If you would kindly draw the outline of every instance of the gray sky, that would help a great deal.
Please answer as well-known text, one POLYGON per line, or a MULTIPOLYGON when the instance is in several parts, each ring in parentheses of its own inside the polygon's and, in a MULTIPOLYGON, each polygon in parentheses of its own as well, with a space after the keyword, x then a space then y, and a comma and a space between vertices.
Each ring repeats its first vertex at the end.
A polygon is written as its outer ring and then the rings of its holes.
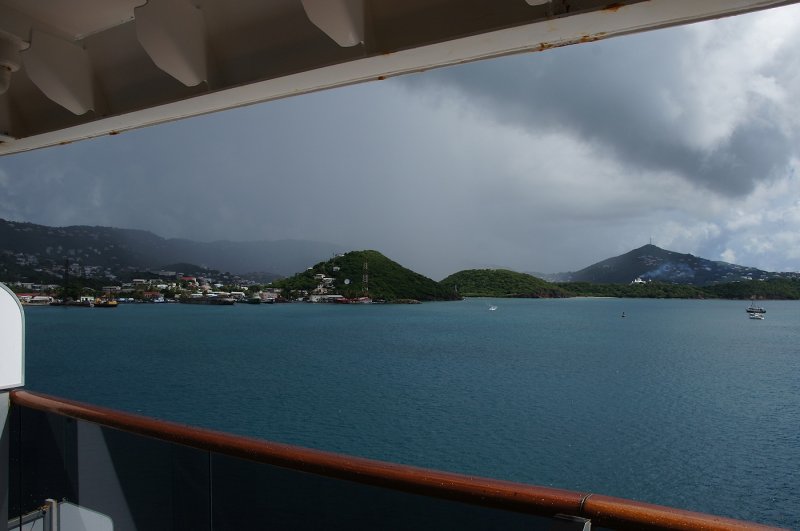
POLYGON ((461 269, 487 267, 546 272, 576 270, 649 242, 674 251, 776 271, 800 269, 800 10, 797 5, 734 18, 460 66, 254 106, 59 147, 0 158, 0 217, 49 225, 86 224, 145 229, 165 237, 243 240, 309 239, 340 244, 344 250, 375 249, 406 266, 438 280, 461 269))

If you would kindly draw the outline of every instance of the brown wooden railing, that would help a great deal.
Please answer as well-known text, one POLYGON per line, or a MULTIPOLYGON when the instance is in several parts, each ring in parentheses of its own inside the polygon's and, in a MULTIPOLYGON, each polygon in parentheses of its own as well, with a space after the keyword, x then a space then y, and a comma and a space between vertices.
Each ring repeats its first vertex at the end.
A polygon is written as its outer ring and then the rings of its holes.
POLYGON ((228 434, 145 417, 78 402, 21 390, 11 392, 12 404, 45 412, 82 420, 131 433, 221 454, 298 471, 435 498, 456 501, 478 506, 548 517, 560 514, 591 519, 592 525, 615 529, 670 530, 719 530, 776 529, 752 523, 591 493, 584 493, 456 474, 338 454, 228 434))

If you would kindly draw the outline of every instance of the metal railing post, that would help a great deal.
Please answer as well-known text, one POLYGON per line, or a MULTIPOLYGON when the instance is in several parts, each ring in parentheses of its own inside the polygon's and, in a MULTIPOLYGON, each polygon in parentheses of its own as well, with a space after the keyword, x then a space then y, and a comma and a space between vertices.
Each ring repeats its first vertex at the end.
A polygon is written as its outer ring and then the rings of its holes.
POLYGON ((43 510, 44 514, 44 531, 59 531, 59 513, 58 502, 53 499, 49 498, 45 500, 45 506, 43 510))
POLYGON ((8 391, 0 392, 0 522, 9 522, 10 464, 9 458, 10 438, 11 428, 9 424, 10 402, 10 397, 8 391))

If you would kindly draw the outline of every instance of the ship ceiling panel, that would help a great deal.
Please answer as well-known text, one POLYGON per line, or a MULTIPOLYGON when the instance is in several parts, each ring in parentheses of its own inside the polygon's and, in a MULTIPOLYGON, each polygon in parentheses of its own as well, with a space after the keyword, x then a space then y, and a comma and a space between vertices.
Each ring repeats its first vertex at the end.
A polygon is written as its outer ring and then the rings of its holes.
POLYGON ((145 0, 5 0, 2 3, 32 19, 38 27, 49 29, 60 36, 75 41, 134 19, 134 8, 145 3, 145 0))
POLYGON ((94 68, 98 92, 104 106, 100 111, 105 115, 116 115, 135 111, 163 103, 187 98, 205 92, 204 86, 188 87, 159 68, 155 64, 141 46, 130 46, 120 47, 119 43, 137 43, 136 30, 133 21, 104 32, 95 34, 85 40, 84 44, 91 58, 94 68))
MULTIPOLYGON (((194 59, 205 57, 205 67, 196 70, 209 79, 189 88, 156 65, 153 59, 180 78, 181 57, 169 57, 187 51, 169 46, 180 42, 179 25, 165 24, 157 30, 166 32, 163 48, 142 46, 137 33, 136 8, 148 3, 143 0, 0 0, 0 49, 11 55, 0 60, 10 73, 10 87, 0 94, 0 154, 22 151, 279 98, 453 64, 595 40, 608 37, 794 3, 800 0, 631 0, 611 3, 607 0, 493 0, 342 0, 341 7, 363 6, 363 12, 348 21, 358 26, 364 21, 363 42, 340 47, 326 31, 335 31, 342 21, 308 16, 305 9, 319 4, 297 0, 150 0, 150 3, 183 3, 183 12, 196 8, 202 16, 195 28, 203 28, 203 47, 193 47, 194 59), (40 63, 35 85, 24 65, 32 35, 44 33, 83 49, 89 59, 92 82, 92 110, 80 114, 87 106, 75 106, 46 83, 54 77, 42 74, 40 63), (73 108, 74 114, 55 101, 73 108)), ((57 83, 85 83, 86 76, 73 80, 62 73, 57 83)), ((81 94, 79 86, 64 86, 66 94, 81 94)))
MULTIPOLYGON (((370 49, 381 52, 391 52, 416 47, 421 43, 430 44, 499 29, 517 26, 547 19, 554 8, 553 4, 533 7, 522 0, 498 0, 491 2, 480 0, 441 0, 430 2, 423 0, 411 0, 399 3, 381 2, 373 3, 367 13, 369 22, 371 42, 367 41, 370 49)), ((556 0, 555 4, 562 4, 562 0, 556 0)))
POLYGON ((253 8, 245 10, 247 16, 227 10, 225 4, 213 3, 204 8, 210 45, 212 68, 218 76, 216 86, 238 85, 352 60, 366 56, 360 46, 355 49, 340 47, 309 21, 299 0, 276 3, 285 4, 282 9, 274 9, 268 13, 262 13, 253 8))

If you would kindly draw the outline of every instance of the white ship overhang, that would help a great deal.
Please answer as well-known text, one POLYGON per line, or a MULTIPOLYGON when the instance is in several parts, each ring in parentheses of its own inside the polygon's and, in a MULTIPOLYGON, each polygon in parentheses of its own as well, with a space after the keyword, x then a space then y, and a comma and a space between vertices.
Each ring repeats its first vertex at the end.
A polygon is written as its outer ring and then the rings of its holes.
POLYGON ((631 0, 611 3, 607 0, 402 0, 0 0, 0 155, 55 145, 216 111, 356 83, 509 54, 530 52, 795 3, 787 0, 631 0))

